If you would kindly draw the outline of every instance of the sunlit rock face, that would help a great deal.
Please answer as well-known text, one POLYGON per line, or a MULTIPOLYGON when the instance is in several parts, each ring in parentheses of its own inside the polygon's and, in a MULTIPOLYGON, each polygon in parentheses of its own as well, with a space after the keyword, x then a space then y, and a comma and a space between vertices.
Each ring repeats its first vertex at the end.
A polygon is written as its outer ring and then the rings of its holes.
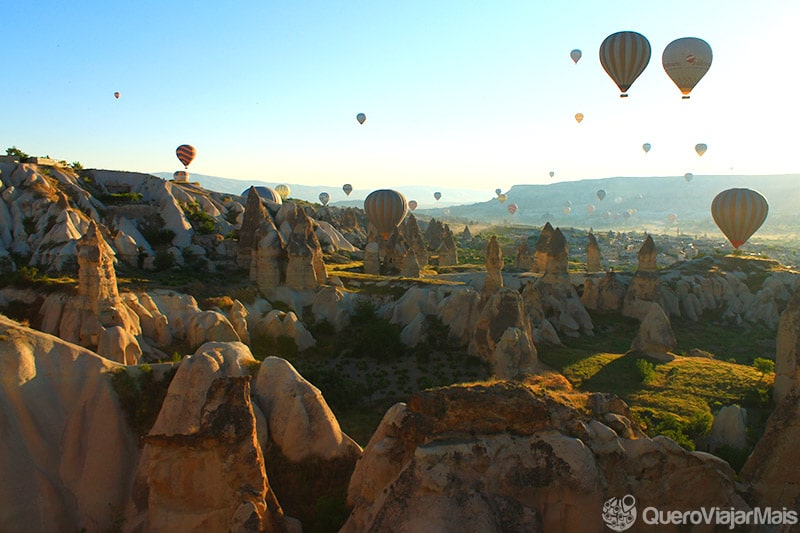
POLYGON ((441 243, 436 250, 439 254, 439 266, 452 266, 458 264, 458 255, 456 242, 449 226, 450 225, 444 224, 442 235, 441 243))
POLYGON ((485 259, 486 275, 483 291, 483 295, 490 295, 496 293, 503 285, 502 271, 503 265, 503 255, 498 242, 496 236, 492 236, 489 242, 485 259))
POLYGON ((263 204, 260 197, 254 187, 251 187, 248 192, 244 215, 241 225, 239 240, 239 244, 237 261, 242 268, 250 268, 252 252, 256 244, 256 233, 262 225, 271 223, 274 228, 274 223, 263 204))
POLYGON ((527 239, 523 239, 521 243, 519 244, 515 258, 515 267, 523 271, 531 271, 534 265, 534 256, 529 247, 527 239))
POLYGON ((800 289, 794 295, 781 315, 778 329, 776 351, 774 395, 776 403, 780 403, 788 394, 792 387, 800 387, 800 373, 798 369, 800 361, 800 289))
POLYGON ((668 317, 657 303, 653 302, 640 301, 635 304, 637 306, 636 313, 642 317, 638 333, 631 344, 631 352, 642 355, 655 360, 663 362, 671 361, 675 357, 671 352, 675 349, 677 343, 668 317))
POLYGON ((550 222, 546 222, 538 239, 534 251, 534 263, 531 270, 535 273, 545 273, 547 262, 547 252, 550 247, 550 240, 554 234, 554 229, 550 222))
POLYGON ((655 302, 661 304, 659 275, 656 270, 656 262, 657 252, 652 237, 648 235, 641 247, 638 256, 638 268, 626 292, 622 308, 622 315, 643 319, 644 317, 640 312, 646 308, 637 305, 637 301, 655 302))
POLYGON ((423 267, 428 264, 428 255, 427 248, 415 216, 411 213, 409 213, 401 225, 402 230, 405 237, 410 246, 414 250, 418 264, 423 267))
POLYGON ((647 438, 631 421, 627 406, 615 396, 574 392, 562 376, 548 375, 530 379, 525 383, 502 381, 490 384, 454 386, 415 393, 407 404, 397 404, 388 411, 357 465, 348 490, 348 502, 354 510, 341 531, 512 531, 599 532, 607 530, 600 517, 606 499, 632 493, 639 507, 656 506, 688 511, 704 505, 750 510, 744 500, 735 492, 735 473, 725 462, 707 454, 688 452, 666 437, 647 438))
POLYGON ((601 252, 595 236, 593 233, 588 233, 588 240, 586 249, 587 259, 587 272, 593 273, 602 271, 601 256, 601 252))

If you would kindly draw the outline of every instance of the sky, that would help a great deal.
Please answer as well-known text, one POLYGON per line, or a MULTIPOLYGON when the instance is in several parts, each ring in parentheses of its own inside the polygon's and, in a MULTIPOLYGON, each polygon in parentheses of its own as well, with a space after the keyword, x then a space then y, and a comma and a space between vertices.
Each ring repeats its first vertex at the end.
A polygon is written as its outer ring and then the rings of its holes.
POLYGON ((234 1, 41 1, 12 3, 4 7, 2 49, 5 57, 0 94, 4 103, 0 125, 0 150, 14 145, 28 153, 81 162, 85 167, 150 172, 179 170, 174 148, 183 143, 195 145, 198 154, 188 171, 243 180, 330 185, 350 182, 356 188, 435 184, 444 187, 508 190, 512 185, 621 176, 794 173, 800 171, 797 155, 800 73, 796 67, 796 24, 800 17, 800 3, 795 0, 733 0, 608 2, 508 0, 305 1, 239 0, 234 1), (626 29, 646 35, 653 49, 650 63, 624 100, 600 64, 597 51, 607 35, 626 29), (704 38, 713 48, 713 65, 686 101, 661 67, 661 52, 670 41, 689 36, 704 38), (575 65, 568 55, 575 48, 583 50, 583 58, 575 65), (701 158, 693 151, 696 143, 707 143, 708 151, 701 158), (360 111, 368 117, 363 126, 355 120, 360 111), (580 125, 573 118, 579 111, 586 116, 580 125), (646 141, 653 146, 648 154, 641 149, 646 141))

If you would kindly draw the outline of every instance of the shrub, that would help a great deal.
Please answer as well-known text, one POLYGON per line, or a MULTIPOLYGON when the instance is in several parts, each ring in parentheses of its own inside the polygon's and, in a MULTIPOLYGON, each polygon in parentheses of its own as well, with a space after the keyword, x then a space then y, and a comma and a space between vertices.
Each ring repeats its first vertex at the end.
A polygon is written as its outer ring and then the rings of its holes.
POLYGON ((135 203, 141 202, 144 196, 140 193, 126 192, 124 193, 112 193, 99 195, 99 199, 105 204, 112 205, 117 205, 135 203))
POLYGON ((154 266, 157 271, 162 271, 171 268, 175 263, 175 258, 170 252, 165 250, 157 251, 154 261, 154 266))
POLYGON ((143 236, 152 246, 165 245, 170 244, 175 237, 175 233, 171 230, 163 228, 147 228, 140 230, 143 236))
POLYGON ((762 374, 761 375, 760 380, 763 380, 766 374, 775 372, 775 362, 770 359, 760 357, 756 357, 753 362, 753 367, 762 374))
POLYGON ((643 383, 650 383, 655 376, 655 369, 654 364, 644 359, 637 359, 636 364, 635 364, 639 377, 640 381, 643 383))
POLYGON ((401 328, 377 316, 375 307, 367 300, 360 300, 355 305, 354 314, 351 322, 354 330, 352 337, 353 341, 351 347, 357 356, 368 355, 377 359, 385 361, 395 360, 404 354, 405 348, 400 339, 401 328))
POLYGON ((119 368, 111 374, 112 385, 119 399, 120 405, 132 430, 140 437, 145 436, 151 429, 159 412, 169 386, 178 366, 174 366, 160 379, 156 379, 150 366, 145 364, 140 366, 138 374, 133 377, 126 368, 119 368))
POLYGON ((17 148, 15 145, 11 147, 6 149, 6 154, 12 156, 17 156, 21 162, 30 157, 30 155, 17 148))
POLYGON ((210 234, 215 232, 216 226, 216 220, 211 216, 203 211, 199 204, 196 202, 180 203, 187 218, 197 230, 200 234, 210 234))

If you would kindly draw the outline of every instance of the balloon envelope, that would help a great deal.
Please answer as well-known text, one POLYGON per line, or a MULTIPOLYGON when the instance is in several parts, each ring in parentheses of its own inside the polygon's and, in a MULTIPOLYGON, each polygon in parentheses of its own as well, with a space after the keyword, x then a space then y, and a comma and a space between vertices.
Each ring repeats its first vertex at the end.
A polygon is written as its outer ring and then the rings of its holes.
POLYGON ((576 113, 575 116, 575 120, 579 123, 581 123, 584 118, 584 114, 582 113, 576 113))
POLYGON ((569 214, 571 211, 572 210, 571 207, 564 207, 563 210, 562 210, 565 215, 569 214))
POLYGON ((672 213, 667 216, 667 218, 670 223, 674 223, 676 222, 678 218, 677 214, 672 213))
POLYGON ((676 39, 666 46, 662 55, 662 65, 667 74, 681 91, 684 99, 688 99, 692 90, 708 71, 712 62, 712 51, 708 43, 701 39, 692 37, 676 39))
POLYGON ((442 193, 440 192, 435 192, 433 196, 437 201, 441 199, 442 193))
POLYGON ((507 195, 505 194, 499 194, 497 197, 498 201, 502 204, 503 203, 507 200, 507 195))
POLYGON ((596 209, 595 206, 590 204, 590 205, 587 206, 587 213, 591 215, 592 214, 594 213, 596 209))
POLYGON ((177 182, 187 182, 189 178, 189 173, 186 171, 176 171, 173 175, 173 180, 177 182))
POLYGON ((497 189, 495 189, 495 191, 496 195, 500 195, 502 192, 503 191, 499 188, 497 189))
POLYGON ((115 92, 114 95, 116 99, 119 99, 120 97, 120 92, 115 92))
POLYGON ((604 191, 603 189, 599 189, 596 194, 599 200, 600 198, 601 202, 606 196, 606 191, 604 191))
MULTIPOLYGON (((254 186, 257 193, 262 199, 278 204, 282 204, 282 200, 279 194, 273 189, 268 187, 262 186, 254 186)), ((246 197, 249 193, 249 188, 242 192, 242 196, 246 197)))
POLYGON ((582 56, 582 51, 578 49, 574 49, 570 52, 570 56, 572 60, 576 63, 579 61, 582 56))
POLYGON ((507 207, 508 212, 512 215, 513 215, 517 212, 518 208, 517 204, 513 203, 508 206, 507 207))
POLYGON ((329 193, 325 192, 323 192, 319 194, 319 199, 323 206, 325 206, 329 203, 330 197, 329 193))
POLYGON ((608 36, 601 45, 599 53, 600 62, 604 69, 621 91, 621 97, 627 97, 627 91, 648 65, 651 54, 650 42, 642 35, 636 32, 628 31, 621 31, 608 36))
POLYGON ((364 209, 369 220, 384 240, 387 240, 396 227, 401 223, 407 212, 408 206, 406 199, 400 192, 387 189, 380 189, 370 193, 365 200, 364 205, 364 209))
POLYGON ((554 177, 555 173, 554 171, 550 171, 549 174, 549 175, 551 178, 554 177))
POLYGON ((684 179, 688 182, 686 183, 691 182, 691 181, 693 178, 693 174, 691 173, 687 173, 684 175, 684 179))
POLYGON ((744 188, 732 188, 719 193, 712 202, 711 209, 712 217, 717 225, 736 249, 743 245, 760 227, 766 219, 768 212, 768 202, 759 192, 744 188))
POLYGON ((358 113, 356 117, 358 122, 363 125, 366 120, 366 115, 363 113, 358 113))
POLYGON ((274 190, 279 194, 283 201, 289 197, 291 190, 289 186, 285 184, 281 184, 277 186, 276 186, 274 190))
POLYGON ((349 196, 351 193, 353 189, 352 185, 348 183, 343 185, 342 189, 345 193, 345 194, 349 196))
POLYGON ((417 208, 418 204, 417 201, 413 200, 412 200, 408 202, 408 204, 409 208, 413 211, 417 208))
POLYGON ((192 145, 184 144, 179 146, 176 150, 176 155, 181 162, 185 168, 192 162, 196 155, 196 150, 192 145))
POLYGON ((699 156, 701 156, 706 152, 708 147, 705 143, 699 143, 695 145, 695 150, 699 156))
POLYGON ((651 144, 649 143, 644 143, 642 146, 643 149, 645 153, 647 153, 649 152, 651 148, 651 144))

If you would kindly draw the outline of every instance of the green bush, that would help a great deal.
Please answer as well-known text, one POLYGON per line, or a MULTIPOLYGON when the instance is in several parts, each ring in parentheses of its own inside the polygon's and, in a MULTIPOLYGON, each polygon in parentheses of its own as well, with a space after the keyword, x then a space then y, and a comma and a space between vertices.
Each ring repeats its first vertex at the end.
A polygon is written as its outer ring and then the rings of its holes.
POLYGON ((396 360, 405 353, 405 347, 400 340, 401 328, 377 316, 375 307, 367 300, 360 300, 355 305, 354 314, 351 322, 353 331, 351 348, 357 356, 369 355, 374 358, 385 361, 396 360))
POLYGON ((160 379, 156 379, 150 365, 144 364, 139 367, 139 372, 135 375, 131 375, 126 368, 119 368, 111 374, 112 385, 117 395, 122 409, 131 428, 137 436, 142 437, 146 435, 152 427, 159 412, 169 386, 178 366, 174 366, 160 379))
POLYGON ((640 381, 643 383, 648 383, 652 381, 655 376, 655 369, 654 364, 644 359, 637 359, 635 364, 639 377, 640 381))
POLYGON ((117 193, 103 194, 99 196, 100 201, 108 205, 117 205, 134 203, 138 203, 142 201, 143 197, 142 193, 127 192, 123 193, 117 193))
POLYGON ((165 245, 170 244, 175 237, 174 231, 163 228, 146 228, 144 229, 139 229, 142 235, 152 246, 165 245))
POLYGON ((761 372, 761 381, 768 374, 774 373, 775 369, 775 362, 770 359, 760 357, 756 357, 753 362, 753 366, 757 371, 761 372))
POLYGON ((210 234, 215 232, 216 226, 216 220, 211 216, 203 211, 199 204, 196 202, 180 203, 187 218, 197 230, 200 234, 210 234))
POLYGON ((165 250, 157 251, 154 261, 154 266, 157 271, 161 271, 166 270, 174 266, 175 262, 175 258, 170 252, 165 250))

